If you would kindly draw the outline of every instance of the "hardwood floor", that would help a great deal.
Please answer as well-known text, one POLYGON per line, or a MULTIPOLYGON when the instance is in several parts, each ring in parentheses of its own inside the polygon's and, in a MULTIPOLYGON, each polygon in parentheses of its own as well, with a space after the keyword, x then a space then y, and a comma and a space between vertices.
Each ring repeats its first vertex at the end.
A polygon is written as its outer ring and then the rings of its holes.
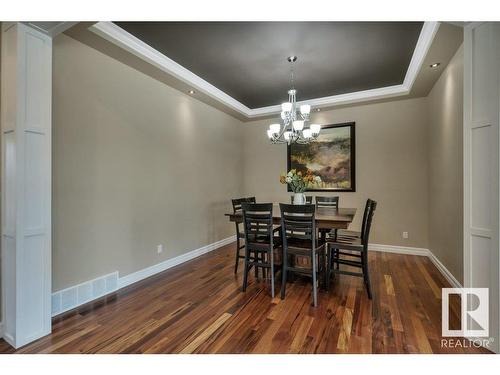
MULTIPOLYGON (((360 278, 341 275, 333 282, 330 292, 320 291, 317 309, 311 306, 310 280, 300 278, 289 284, 285 300, 271 299, 266 281, 256 281, 252 275, 246 293, 241 292, 242 274, 233 275, 235 245, 231 244, 122 290, 106 298, 54 319, 52 334, 20 349, 17 353, 485 353, 486 349, 468 348, 441 348, 441 287, 450 286, 428 258, 376 252, 371 252, 369 260, 373 291, 373 301, 369 300, 360 278)), ((0 339, 0 352, 8 353, 16 352, 0 339)), ((458 307, 452 303, 452 314, 456 321, 458 307)))

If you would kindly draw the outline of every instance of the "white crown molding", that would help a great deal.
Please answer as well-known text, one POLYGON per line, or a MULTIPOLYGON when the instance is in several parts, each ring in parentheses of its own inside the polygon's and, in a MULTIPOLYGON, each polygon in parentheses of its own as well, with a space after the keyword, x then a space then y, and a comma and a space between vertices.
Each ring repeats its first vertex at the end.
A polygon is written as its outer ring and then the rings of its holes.
POLYGON ((77 24, 79 22, 60 22, 53 26, 47 29, 45 29, 41 27, 36 23, 30 22, 26 22, 25 24, 53 38, 67 30, 77 24))
MULTIPOLYGON (((331 96, 312 99, 310 100, 297 102, 297 105, 308 104, 316 108, 326 107, 338 105, 342 105, 361 102, 372 100, 382 99, 409 94, 409 90, 402 85, 395 85, 386 87, 361 91, 331 96)), ((279 114, 281 111, 281 105, 276 105, 274 106, 264 107, 252 109, 249 118, 253 118, 275 114, 279 114)))
POLYGON ((224 104, 234 110, 248 117, 251 110, 241 103, 190 71, 161 53, 115 24, 111 22, 99 22, 90 27, 89 30, 100 36, 113 44, 117 45, 136 56, 144 60, 163 71, 188 84, 198 91, 207 95, 224 104))
POLYGON ((409 91, 410 91, 421 68, 429 49, 436 34, 439 28, 440 24, 439 22, 425 22, 420 33, 415 49, 402 85, 409 91))
MULTIPOLYGON (((282 111, 279 105, 251 109, 214 86, 126 31, 112 22, 98 22, 90 27, 89 30, 110 42, 122 48, 192 87, 196 90, 216 100, 249 119, 278 114, 282 111)), ((324 97, 308 100, 307 103, 314 107, 326 107, 342 105, 401 96, 409 94, 437 31, 439 27, 439 22, 424 22, 403 83, 398 85, 324 97)), ((305 102, 298 102, 299 105, 305 102)))

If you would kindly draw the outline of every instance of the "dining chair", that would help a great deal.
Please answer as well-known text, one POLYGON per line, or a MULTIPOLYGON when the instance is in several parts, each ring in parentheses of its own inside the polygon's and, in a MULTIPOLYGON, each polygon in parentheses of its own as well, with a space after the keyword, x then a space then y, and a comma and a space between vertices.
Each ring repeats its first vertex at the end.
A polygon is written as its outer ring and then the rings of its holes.
MULTIPOLYGON (((236 234, 236 252, 234 272, 236 275, 238 271, 239 260, 245 258, 245 256, 240 254, 240 250, 246 246, 242 240, 244 240, 244 234, 243 230, 240 230, 240 225, 241 223, 235 222, 236 234)), ((249 197, 247 198, 242 198, 232 199, 233 213, 242 213, 242 203, 256 203, 256 197, 249 197)))
MULTIPOLYGON (((312 204, 313 196, 306 196, 306 204, 312 204)), ((293 194, 290 198, 291 203, 293 204, 293 194)))
MULTIPOLYGON (((315 199, 316 208, 326 207, 327 208, 333 208, 338 209, 339 207, 339 197, 337 196, 316 196, 315 199)), ((319 231, 319 236, 322 240, 326 240, 325 239, 328 234, 333 235, 335 235, 337 230, 335 229, 329 229, 321 228, 319 231)))
POLYGON ((368 212, 372 201, 371 199, 368 199, 365 205, 362 221, 361 229, 360 231, 356 231, 343 229, 338 229, 336 233, 337 238, 352 239, 357 239, 361 238, 361 235, 364 231, 364 229, 366 225, 366 221, 368 216, 368 212))
POLYGON ((339 196, 316 196, 315 199, 315 203, 317 208, 322 207, 326 207, 339 208, 339 196))
POLYGON ((327 255, 326 286, 328 290, 331 275, 340 274, 363 277, 365 286, 366 287, 369 299, 372 299, 372 295, 368 265, 368 250, 369 238, 373 217, 377 204, 374 200, 368 199, 366 204, 367 208, 366 221, 362 232, 359 238, 344 238, 340 237, 335 239, 326 238, 327 255), (343 265, 351 267, 360 268, 362 272, 354 272, 347 270, 341 270, 339 265, 343 265))
POLYGON ((283 249, 282 266, 281 300, 285 298, 286 290, 287 276, 289 272, 310 276, 312 279, 312 287, 313 305, 317 307, 317 284, 320 273, 324 271, 325 249, 325 244, 320 242, 316 236, 315 205, 298 205, 280 204, 283 249), (290 263, 290 259, 298 256, 306 257, 310 259, 311 268, 303 267, 297 267, 294 261, 290 263))
POLYGON ((273 203, 242 203, 242 210, 244 227, 245 249, 244 274, 243 281, 243 291, 246 291, 248 279, 248 273, 251 267, 263 269, 262 275, 269 275, 271 286, 271 295, 273 299, 275 295, 275 278, 276 270, 281 262, 280 250, 281 246, 281 239, 279 236, 280 228, 273 225, 273 203))

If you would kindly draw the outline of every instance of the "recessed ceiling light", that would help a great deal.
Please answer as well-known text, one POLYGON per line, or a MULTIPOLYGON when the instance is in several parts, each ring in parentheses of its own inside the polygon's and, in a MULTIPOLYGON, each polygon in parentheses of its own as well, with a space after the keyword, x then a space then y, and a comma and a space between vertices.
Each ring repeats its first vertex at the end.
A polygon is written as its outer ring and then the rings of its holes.
POLYGON ((440 64, 439 62, 438 62, 434 63, 433 62, 430 66, 430 68, 436 68, 441 65, 440 64))
POLYGON ((320 112, 321 110, 322 109, 318 108, 317 107, 316 112, 320 112))
POLYGON ((192 95, 196 93, 195 92, 194 90, 189 90, 188 93, 192 95))

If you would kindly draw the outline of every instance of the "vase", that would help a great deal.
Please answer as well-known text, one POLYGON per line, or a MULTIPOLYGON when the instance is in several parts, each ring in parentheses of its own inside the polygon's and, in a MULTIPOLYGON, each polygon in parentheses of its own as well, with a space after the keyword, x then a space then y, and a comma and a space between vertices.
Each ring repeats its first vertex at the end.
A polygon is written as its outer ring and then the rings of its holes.
POLYGON ((304 193, 294 193, 293 198, 293 204, 296 205, 304 205, 306 202, 306 198, 304 193))

